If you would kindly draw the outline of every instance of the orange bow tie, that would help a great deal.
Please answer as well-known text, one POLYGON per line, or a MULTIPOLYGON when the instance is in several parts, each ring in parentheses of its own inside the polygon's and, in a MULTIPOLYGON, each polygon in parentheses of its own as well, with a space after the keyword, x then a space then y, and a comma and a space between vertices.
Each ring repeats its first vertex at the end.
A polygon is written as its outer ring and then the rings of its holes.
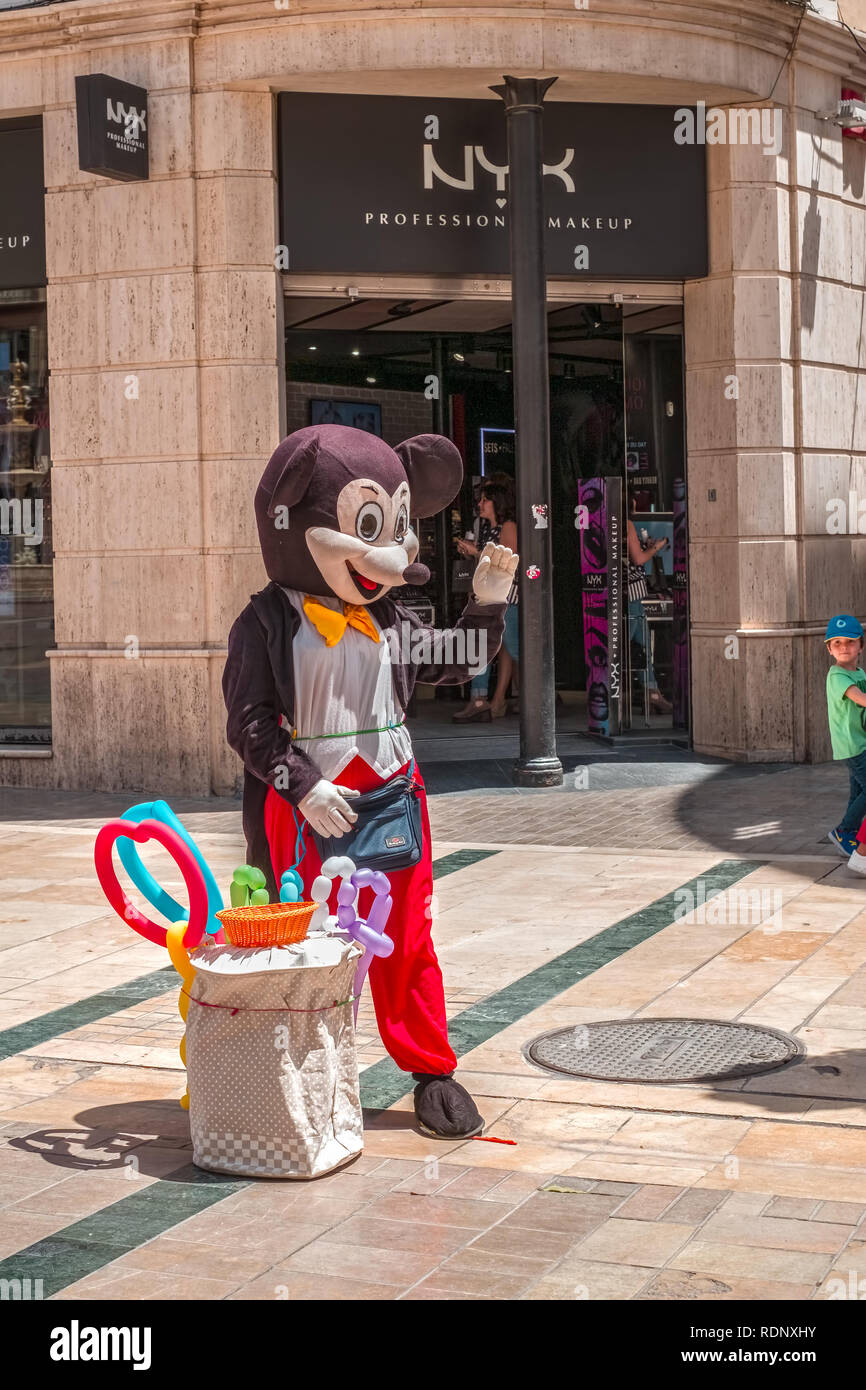
POLYGON ((342 638, 348 626, 353 627, 377 643, 381 642, 380 637, 366 606, 342 602, 342 613, 319 602, 311 596, 306 596, 303 605, 305 613, 329 647, 336 645, 342 638))

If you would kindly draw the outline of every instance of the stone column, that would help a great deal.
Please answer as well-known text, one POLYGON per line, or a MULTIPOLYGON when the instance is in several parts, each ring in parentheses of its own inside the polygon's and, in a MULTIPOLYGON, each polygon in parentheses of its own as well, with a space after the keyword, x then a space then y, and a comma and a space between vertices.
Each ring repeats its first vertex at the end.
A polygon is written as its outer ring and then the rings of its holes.
POLYGON ((834 107, 839 95, 836 80, 801 65, 777 94, 783 145, 778 153, 750 143, 708 147, 711 246, 709 278, 686 289, 685 316, 688 404, 689 500, 694 736, 696 750, 741 760, 822 760, 829 756, 822 686, 826 663, 821 637, 830 611, 858 611, 864 597, 857 569, 862 541, 827 534, 827 500, 846 494, 862 467, 866 436, 857 397, 866 387, 858 360, 864 253, 854 236, 855 217, 863 218, 863 147, 842 139, 839 129, 815 118, 815 111, 834 107))
POLYGON ((198 358, 200 365, 204 580, 204 644, 212 654, 208 661, 211 789, 223 793, 233 788, 242 768, 225 741, 225 713, 221 690, 226 642, 231 625, 254 591, 267 582, 260 554, 253 507, 254 493, 265 465, 282 434, 281 421, 284 417, 282 351, 277 332, 282 319, 275 259, 277 228, 273 97, 270 93, 215 90, 199 91, 194 100, 196 155, 198 358))
POLYGON ((51 662, 56 775, 59 785, 203 794, 232 785, 236 771, 222 739, 223 718, 219 684, 229 623, 263 579, 251 509, 254 484, 279 433, 271 100, 268 93, 191 91, 190 40, 181 39, 111 50, 110 72, 149 88, 152 177, 144 183, 115 183, 78 172, 71 106, 45 112, 51 396, 56 573, 57 652, 51 662))

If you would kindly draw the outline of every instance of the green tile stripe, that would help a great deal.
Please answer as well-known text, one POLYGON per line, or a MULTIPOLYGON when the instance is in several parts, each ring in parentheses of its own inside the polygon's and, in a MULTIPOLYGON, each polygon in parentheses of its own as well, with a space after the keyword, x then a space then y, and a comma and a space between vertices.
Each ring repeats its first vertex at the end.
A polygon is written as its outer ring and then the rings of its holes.
POLYGON ((87 1024, 114 1014, 161 993, 169 992, 177 987, 178 976, 173 967, 169 966, 142 976, 0 1031, 0 1061, 87 1024))
MULTIPOLYGON (((615 923, 448 1020, 449 1041, 458 1058, 669 925, 681 911, 682 893, 689 890, 698 902, 698 884, 703 886, 704 900, 709 900, 761 866, 759 861, 726 860, 635 913, 615 923)), ((407 1093, 406 1076, 389 1057, 371 1066, 361 1074, 362 1104, 371 1109, 386 1109, 407 1093)), ((579 918, 580 908, 575 906, 575 916, 579 918)))
POLYGON ((34 1244, 0 1262, 0 1278, 39 1279, 43 1280, 43 1297, 47 1298, 102 1268, 203 1210, 250 1185, 250 1180, 231 1178, 205 1172, 187 1163, 173 1173, 34 1244))
POLYGON ((501 851, 495 850, 463 849, 442 856, 433 862, 432 869, 432 876, 434 881, 449 874, 494 856, 501 851))
MULTIPOLYGON (((85 1025, 122 1011, 148 999, 176 988, 178 977, 173 967, 168 966, 0 1031, 0 1061, 85 1025)), ((499 853, 494 850, 474 850, 464 849, 442 856, 433 863, 433 876, 435 880, 499 853)))
MULTIPOLYGON (((43 1295, 47 1298, 102 1268, 224 1198, 251 1185, 252 1180, 212 1174, 186 1163, 173 1173, 0 1261, 0 1279, 43 1279, 43 1295)), ((177 973, 170 966, 0 1032, 0 1059, 176 987, 177 973)), ((433 862, 433 878, 438 879, 494 855, 500 851, 463 849, 441 857, 433 862)))
MULTIPOLYGON (((244 1189, 256 1180, 223 1178, 186 1165, 173 1174, 0 1261, 0 1278, 41 1278, 47 1298, 106 1265, 227 1196, 244 1189)), ((550 961, 481 1002, 466 1009, 449 1021, 449 1036, 456 1055, 461 1056, 540 1005, 670 924, 681 904, 678 894, 703 884, 704 902, 762 866, 760 861, 728 860, 550 961)), ((361 1098, 367 1108, 386 1108, 407 1093, 406 1076, 388 1059, 367 1069, 361 1076, 361 1098)), ((458 851, 437 861, 433 876, 440 877, 488 856, 491 851, 458 851), (446 862, 456 860, 452 868, 442 868, 446 862)))

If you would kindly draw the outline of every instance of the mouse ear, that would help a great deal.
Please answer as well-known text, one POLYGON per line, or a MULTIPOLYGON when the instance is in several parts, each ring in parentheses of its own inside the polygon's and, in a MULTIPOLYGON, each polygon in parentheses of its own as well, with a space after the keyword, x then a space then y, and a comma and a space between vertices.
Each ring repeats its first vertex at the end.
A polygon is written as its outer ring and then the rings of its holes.
POLYGON ((452 442, 440 435, 422 434, 411 438, 396 446, 394 450, 406 470, 411 494, 410 515, 422 518, 434 515, 450 503, 459 491, 463 478, 463 465, 460 452, 452 442))
POLYGON ((283 440, 271 457, 259 483, 258 498, 267 505, 267 517, 274 518, 276 505, 291 508, 298 504, 307 491, 316 463, 319 450, 318 432, 312 428, 308 430, 299 431, 283 440))

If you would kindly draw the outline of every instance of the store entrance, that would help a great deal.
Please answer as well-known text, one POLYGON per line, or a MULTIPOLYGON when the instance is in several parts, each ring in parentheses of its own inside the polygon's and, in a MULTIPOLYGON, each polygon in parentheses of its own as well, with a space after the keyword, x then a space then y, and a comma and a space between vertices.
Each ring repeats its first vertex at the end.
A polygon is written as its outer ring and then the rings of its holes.
MULTIPOLYGON (((567 753, 569 737, 594 732, 606 737, 687 738, 686 596, 684 549, 685 467, 681 306, 605 303, 554 306, 548 316, 551 429, 551 501, 557 730, 560 752, 567 753), (609 541, 586 502, 595 492, 607 494, 607 520, 648 547, 664 537, 668 544, 640 566, 644 579, 642 597, 620 605, 622 672, 615 718, 600 722, 593 695, 599 684, 598 594, 592 556, 609 541), (674 552, 674 524, 679 513, 683 544, 674 552), (603 480, 621 483, 618 493, 603 480)), ((474 563, 464 552, 484 537, 478 501, 485 488, 508 511, 515 470, 510 303, 504 300, 286 298, 286 429, 331 421, 370 430, 393 444, 413 435, 437 429, 454 440, 464 459, 465 485, 447 515, 416 523, 431 581, 421 590, 402 590, 399 596, 440 627, 453 623, 465 604, 474 563)), ((491 739, 517 733, 517 662, 501 717, 460 723, 470 699, 469 688, 419 688, 410 715, 416 735, 491 739)), ((493 664, 487 694, 496 689, 498 666, 493 664)))

